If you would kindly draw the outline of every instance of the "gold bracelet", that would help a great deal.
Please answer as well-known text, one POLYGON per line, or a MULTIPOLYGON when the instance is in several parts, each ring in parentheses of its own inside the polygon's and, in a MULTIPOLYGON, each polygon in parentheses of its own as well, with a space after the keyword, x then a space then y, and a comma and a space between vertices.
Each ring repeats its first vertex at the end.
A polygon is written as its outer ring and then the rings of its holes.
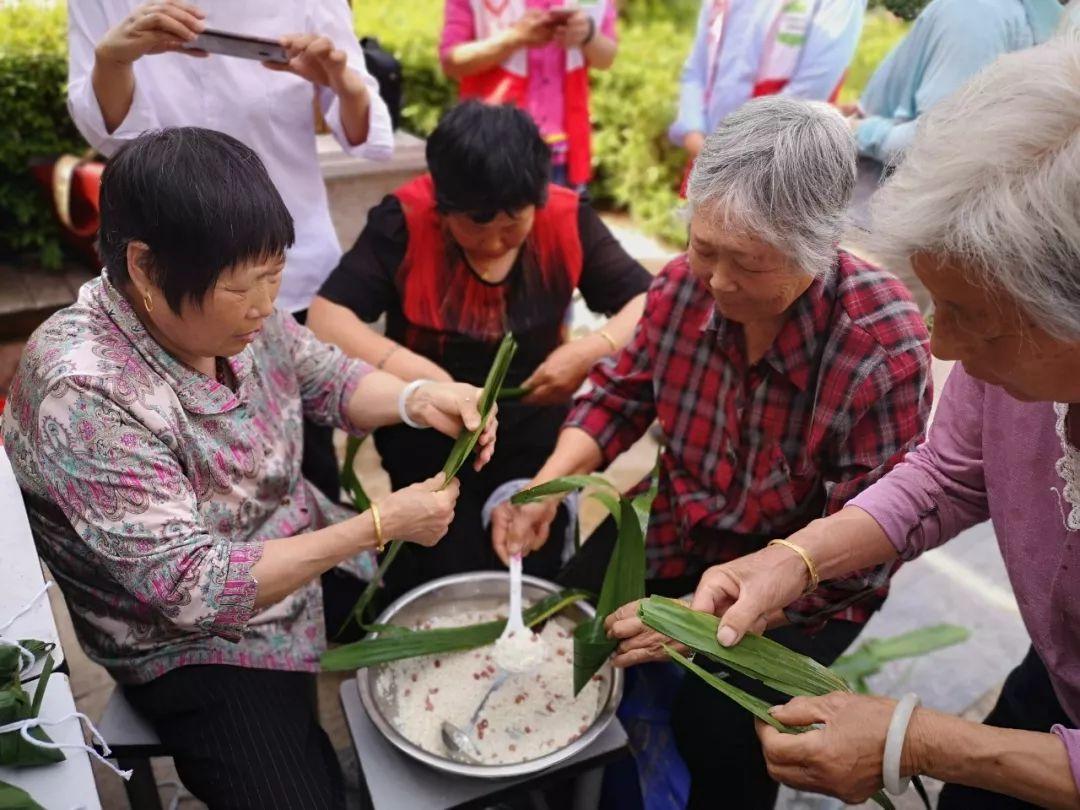
POLYGON ((803 594, 808 594, 816 590, 820 582, 820 576, 816 565, 809 553, 802 547, 789 541, 781 539, 776 539, 769 542, 766 546, 772 546, 777 545, 785 547, 799 555, 804 562, 808 570, 809 576, 809 583, 803 594))
POLYGON ((599 330, 594 333, 603 338, 610 345, 612 353, 617 352, 619 349, 618 345, 612 336, 605 330, 599 330))
POLYGON ((386 543, 383 533, 380 512, 376 503, 371 501, 369 509, 372 515, 375 531, 377 543, 376 552, 382 554, 386 543))

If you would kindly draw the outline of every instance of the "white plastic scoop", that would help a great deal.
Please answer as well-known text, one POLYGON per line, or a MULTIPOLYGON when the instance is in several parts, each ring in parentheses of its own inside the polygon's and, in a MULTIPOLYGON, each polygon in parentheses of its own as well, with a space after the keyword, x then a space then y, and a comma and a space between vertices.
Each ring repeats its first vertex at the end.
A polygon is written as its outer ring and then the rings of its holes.
POLYGON ((513 673, 527 672, 542 663, 545 655, 545 643, 524 624, 522 613, 522 560, 520 555, 515 555, 510 558, 510 602, 507 623, 499 639, 495 642, 492 656, 495 664, 503 671, 513 673))

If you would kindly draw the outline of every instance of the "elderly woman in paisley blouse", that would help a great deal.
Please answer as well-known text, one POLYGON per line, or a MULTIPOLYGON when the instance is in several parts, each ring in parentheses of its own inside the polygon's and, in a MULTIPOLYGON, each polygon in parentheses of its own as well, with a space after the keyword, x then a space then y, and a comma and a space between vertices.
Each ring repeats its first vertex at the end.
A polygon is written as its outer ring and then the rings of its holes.
MULTIPOLYGON (((326 502, 300 475, 303 417, 357 434, 403 420, 452 434, 479 426, 478 388, 453 383, 412 386, 344 355, 274 308, 286 250, 294 239, 293 223, 258 156, 231 136, 192 127, 147 133, 126 145, 111 159, 102 183, 100 249, 106 270, 82 289, 76 303, 51 317, 31 338, 14 383, 4 422, 4 440, 25 496, 40 552, 63 589, 82 647, 124 686, 127 697, 157 730, 188 788, 210 806, 339 807, 344 803, 341 769, 314 710, 314 675, 326 637, 320 576, 342 563, 356 570, 389 537, 433 546, 452 520, 458 489, 435 478, 393 493, 359 516, 326 502)), ((477 465, 487 462, 494 448, 493 419, 483 435, 477 465)))

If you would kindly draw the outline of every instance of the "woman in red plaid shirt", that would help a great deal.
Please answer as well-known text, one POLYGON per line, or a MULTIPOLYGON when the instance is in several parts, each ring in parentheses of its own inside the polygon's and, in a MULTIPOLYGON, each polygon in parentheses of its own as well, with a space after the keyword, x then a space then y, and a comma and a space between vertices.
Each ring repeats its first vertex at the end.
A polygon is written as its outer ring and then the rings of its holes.
MULTIPOLYGON (((895 278, 838 248, 856 173, 856 146, 841 116, 826 105, 774 96, 750 102, 726 119, 707 140, 689 181, 690 235, 688 252, 672 261, 654 282, 633 340, 619 355, 593 368, 590 391, 575 402, 554 452, 531 483, 597 470, 622 453, 656 420, 664 437, 658 489, 647 538, 648 590, 676 596, 691 592, 706 567, 750 553, 826 514, 830 514, 885 473, 922 440, 932 398, 928 333, 908 291, 895 278)), ((691 772, 690 807, 712 806, 719 794, 737 808, 771 808, 777 789, 767 774, 750 716, 698 679, 686 679, 674 701, 672 722, 678 747, 691 772)), ((891 569, 886 566, 827 583, 769 621, 769 636, 828 665, 849 645, 885 597, 891 569)), ((500 506, 493 527, 493 541, 500 555, 542 547, 557 506, 541 503, 523 507, 500 506)), ((611 525, 601 527, 563 574, 565 583, 598 589, 615 536, 611 525)), ((621 666, 654 659, 653 649, 621 650, 614 661, 621 666)), ((778 702, 780 695, 768 695, 732 673, 731 681, 778 702)))

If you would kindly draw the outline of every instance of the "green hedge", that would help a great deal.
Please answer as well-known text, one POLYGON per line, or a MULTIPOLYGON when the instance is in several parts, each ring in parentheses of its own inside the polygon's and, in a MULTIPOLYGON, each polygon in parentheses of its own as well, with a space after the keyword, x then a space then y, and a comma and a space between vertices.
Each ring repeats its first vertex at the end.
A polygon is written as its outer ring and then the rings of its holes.
POLYGON ((81 152, 88 148, 71 122, 66 109, 66 13, 63 5, 44 8, 17 2, 0 7, 0 253, 34 254, 49 267, 58 265, 61 258, 59 234, 46 199, 28 173, 27 164, 33 158, 68 152, 81 152))
MULTIPOLYGON (((592 103, 595 124, 594 155, 596 174, 593 192, 599 203, 628 210, 646 231, 680 244, 685 239, 685 228, 674 215, 684 155, 667 142, 666 131, 675 113, 678 74, 693 35, 699 0, 621 0, 620 55, 611 71, 594 71, 592 103)), ((66 11, 62 3, 47 8, 17 0, 0 5, 0 152, 0 253, 32 253, 51 266, 61 258, 59 236, 47 202, 26 172, 27 161, 35 157, 86 149, 68 116, 65 103, 66 49, 66 11)), ((442 23, 442 0, 356 0, 355 20, 358 34, 377 36, 404 64, 406 101, 405 128, 420 135, 428 134, 455 97, 454 86, 443 77, 436 52, 442 23)), ((871 12, 842 98, 855 99, 875 66, 906 29, 906 24, 881 10, 871 12)), ((919 5, 919 0, 874 0, 896 8, 919 5)))
MULTIPOLYGON (((596 179, 591 191, 600 203, 627 209, 647 231, 678 243, 685 239, 685 228, 673 215, 677 202, 677 187, 685 157, 667 142, 666 131, 675 113, 678 73, 691 41, 698 0, 629 0, 624 6, 624 20, 620 30, 620 55, 611 71, 594 71, 592 82, 592 108, 595 127, 594 148, 596 179)), ((404 118, 406 127, 419 135, 430 133, 445 106, 454 102, 454 87, 441 74, 437 51, 442 22, 443 0, 412 0, 408 3, 390 2, 358 2, 355 15, 357 33, 376 36, 404 65, 406 103, 404 118)))

